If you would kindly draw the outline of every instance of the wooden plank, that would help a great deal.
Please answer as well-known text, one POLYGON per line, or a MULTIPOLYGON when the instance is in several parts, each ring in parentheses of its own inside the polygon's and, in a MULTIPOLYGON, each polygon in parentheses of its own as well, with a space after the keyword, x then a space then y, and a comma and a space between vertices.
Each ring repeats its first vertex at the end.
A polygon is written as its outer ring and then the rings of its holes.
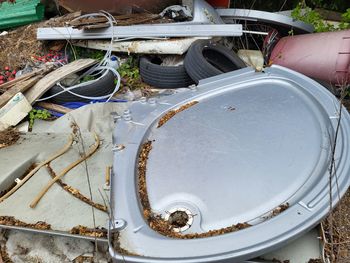
POLYGON ((29 90, 25 94, 28 101, 32 104, 44 94, 48 90, 52 87, 58 82, 62 80, 71 74, 76 73, 93 65, 97 63, 97 61, 93 59, 80 59, 73 62, 63 66, 48 74, 44 77, 29 90))
POLYGON ((73 110, 70 109, 63 106, 52 103, 44 102, 38 102, 36 105, 45 109, 54 111, 60 113, 66 114, 73 110))
POLYGON ((41 75, 37 75, 39 76, 35 76, 27 80, 25 80, 17 84, 13 87, 9 89, 3 94, 0 97, 0 108, 4 106, 9 100, 19 92, 23 93, 24 92, 36 84, 42 77, 41 75))
POLYGON ((23 75, 13 80, 0 85, 0 90, 6 90, 15 85, 19 82, 25 80, 26 80, 34 76, 39 74, 43 74, 53 69, 53 65, 49 65, 42 68, 34 70, 33 71, 23 75))

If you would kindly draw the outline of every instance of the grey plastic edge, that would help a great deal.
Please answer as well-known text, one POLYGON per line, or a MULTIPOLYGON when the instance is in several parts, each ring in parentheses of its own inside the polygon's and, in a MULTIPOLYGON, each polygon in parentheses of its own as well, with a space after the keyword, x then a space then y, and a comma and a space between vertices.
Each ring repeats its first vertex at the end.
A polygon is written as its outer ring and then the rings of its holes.
MULTIPOLYGON (((328 196, 328 176, 324 177, 308 195, 283 213, 265 222, 243 230, 213 238, 205 238, 193 240, 175 240, 164 237, 150 229, 144 220, 138 200, 136 175, 137 171, 136 165, 139 147, 147 138, 150 127, 165 113, 179 106, 194 100, 200 100, 206 93, 217 92, 233 84, 238 85, 253 81, 268 79, 285 80, 293 83, 312 97, 322 106, 329 116, 331 126, 335 129, 337 122, 337 107, 339 103, 335 97, 317 83, 301 74, 279 66, 272 66, 263 73, 247 68, 201 81, 197 87, 163 100, 144 102, 136 102, 128 113, 118 121, 118 128, 113 135, 115 144, 122 144, 127 148, 114 154, 115 161, 112 179, 112 188, 111 197, 115 220, 122 219, 127 222, 127 227, 123 230, 119 229, 123 247, 133 253, 139 254, 140 249, 147 252, 147 247, 162 244, 159 249, 175 249, 180 252, 182 247, 189 247, 194 251, 207 250, 212 247, 219 247, 231 241, 231 237, 235 235, 234 241, 240 240, 241 244, 235 244, 236 250, 219 253, 208 254, 204 257, 191 257, 182 255, 181 260, 171 256, 164 258, 149 257, 141 254, 140 257, 119 255, 110 245, 110 253, 115 262, 182 262, 186 263, 203 262, 240 262, 263 254, 281 247, 300 236, 313 227, 328 214, 329 205, 328 196), (135 233, 141 230, 145 232, 139 235, 137 242, 141 247, 128 240, 128 231, 135 233), (270 233, 268 237, 262 238, 259 233, 270 233), (251 238, 248 245, 247 237, 251 238)), ((339 195, 343 195, 350 184, 350 167, 345 163, 349 158, 350 115, 344 108, 341 123, 340 137, 341 142, 336 152, 342 156, 338 164, 338 171, 339 195)), ((333 191, 333 207, 339 200, 335 183, 332 185, 333 191)))
POLYGON ((216 9, 218 13, 223 19, 227 23, 228 19, 253 21, 269 23, 269 24, 281 26, 298 29, 305 33, 310 33, 314 32, 314 27, 310 24, 305 23, 287 16, 275 13, 261 11, 257 10, 241 9, 216 9))

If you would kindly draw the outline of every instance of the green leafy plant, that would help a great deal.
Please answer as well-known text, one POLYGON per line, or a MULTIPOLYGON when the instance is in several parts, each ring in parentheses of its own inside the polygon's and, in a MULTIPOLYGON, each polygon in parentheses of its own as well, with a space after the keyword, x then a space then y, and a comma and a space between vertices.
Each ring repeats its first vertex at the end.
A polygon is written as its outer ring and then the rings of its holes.
POLYGON ((126 78, 125 77, 132 79, 138 79, 140 76, 139 69, 137 64, 137 60, 133 57, 131 56, 127 59, 128 60, 119 66, 118 71, 122 78, 126 78))
POLYGON ((350 28, 350 9, 347 10, 342 16, 342 22, 340 23, 336 26, 325 21, 319 13, 306 5, 305 1, 302 1, 298 3, 298 4, 293 10, 291 14, 293 18, 313 25, 315 29, 315 32, 326 32, 330 31, 343 30, 349 28, 350 28))
POLYGON ((333 31, 335 30, 334 26, 324 21, 319 13, 307 6, 306 6, 305 2, 299 2, 295 9, 294 8, 291 14, 294 19, 300 20, 306 23, 312 24, 314 27, 316 32, 320 32, 333 31))
POLYGON ((137 86, 141 81, 141 79, 138 65, 137 64, 137 59, 131 56, 118 68, 118 71, 123 81, 121 85, 125 85, 131 87, 129 88, 133 88, 137 86))
POLYGON ((29 112, 29 129, 32 129, 35 121, 37 119, 46 120, 50 118, 51 118, 51 114, 46 110, 38 110, 34 109, 29 112))
POLYGON ((97 78, 94 76, 88 75, 84 77, 80 80, 80 83, 82 83, 94 80, 97 78))
POLYGON ((350 28, 350 8, 348 8, 345 13, 342 14, 342 21, 339 25, 340 28, 342 29, 346 29, 350 28))
POLYGON ((75 46, 71 46, 70 52, 71 52, 73 57, 76 59, 86 58, 90 58, 95 59, 99 61, 102 61, 105 55, 105 51, 86 48, 75 46))

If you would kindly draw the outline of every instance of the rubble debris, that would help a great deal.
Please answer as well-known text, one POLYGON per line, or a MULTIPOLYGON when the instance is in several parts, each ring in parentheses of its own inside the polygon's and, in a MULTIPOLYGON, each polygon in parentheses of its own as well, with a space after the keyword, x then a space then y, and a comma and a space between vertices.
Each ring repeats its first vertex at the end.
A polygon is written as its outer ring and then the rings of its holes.
POLYGON ((197 104, 199 102, 197 101, 193 101, 191 102, 186 104, 175 110, 172 110, 167 113, 159 120, 157 128, 159 128, 161 127, 172 118, 177 114, 197 104))
POLYGON ((85 226, 84 226, 78 225, 80 226, 73 227, 70 231, 71 234, 86 236, 100 238, 107 238, 107 229, 101 228, 92 229, 85 226))
POLYGON ((2 131, 0 131, 0 149, 10 146, 14 144, 18 141, 20 137, 20 133, 14 128, 7 128, 6 130, 2 131))
POLYGON ((149 141, 143 144, 139 154, 138 169, 138 188, 139 196, 143 210, 143 214, 149 225, 152 229, 165 236, 173 238, 184 239, 192 239, 210 237, 221 235, 223 234, 238 231, 250 227, 251 225, 247 223, 240 223, 224 228, 215 230, 211 230, 207 232, 203 233, 198 233, 184 234, 178 233, 174 231, 175 226, 168 221, 164 220, 160 215, 153 213, 150 204, 148 197, 146 182, 146 170, 148 158, 149 154, 152 149, 152 141, 149 141))
POLYGON ((41 230, 51 230, 51 225, 46 223, 47 222, 39 221, 33 224, 26 223, 16 219, 15 217, 11 216, 0 216, 0 225, 12 226, 29 228, 41 230))
MULTIPOLYGON (((79 190, 65 183, 60 179, 55 182, 60 186, 66 191, 78 199, 87 204, 99 210, 104 212, 108 212, 108 208, 105 206, 94 202, 90 199, 82 194, 79 190)), ((56 178, 57 175, 56 174, 50 165, 51 164, 47 164, 46 166, 48 171, 50 175, 53 179, 56 178)))

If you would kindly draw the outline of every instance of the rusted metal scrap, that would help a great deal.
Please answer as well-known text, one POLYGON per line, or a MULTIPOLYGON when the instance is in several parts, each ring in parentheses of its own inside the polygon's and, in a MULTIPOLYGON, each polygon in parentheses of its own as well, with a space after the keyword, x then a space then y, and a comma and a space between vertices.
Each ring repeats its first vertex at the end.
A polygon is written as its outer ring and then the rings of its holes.
POLYGON ((96 10, 104 10, 112 14, 130 14, 132 10, 140 10, 147 11, 153 13, 159 13, 165 8, 171 5, 179 4, 180 0, 102 0, 98 1, 92 0, 59 0, 58 3, 60 6, 71 12, 80 10, 85 13, 96 12, 96 10))

